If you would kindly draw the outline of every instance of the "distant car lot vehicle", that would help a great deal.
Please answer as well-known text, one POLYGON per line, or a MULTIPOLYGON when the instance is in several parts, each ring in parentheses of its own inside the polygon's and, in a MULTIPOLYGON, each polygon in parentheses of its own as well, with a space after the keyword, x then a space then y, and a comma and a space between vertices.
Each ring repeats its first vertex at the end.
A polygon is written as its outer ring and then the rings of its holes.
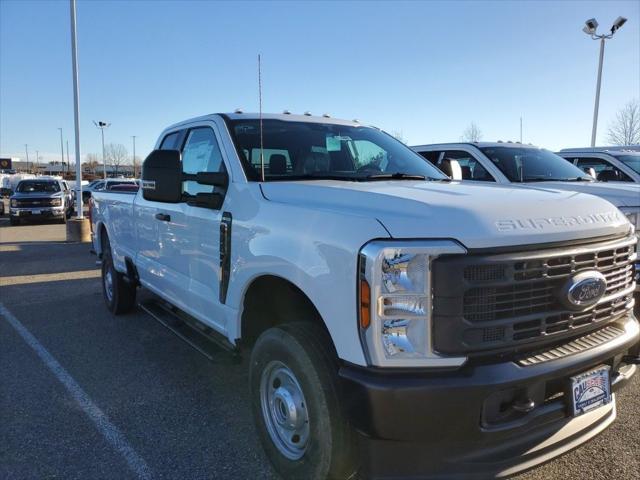
POLYGON ((591 168, 595 171, 597 180, 611 182, 632 182, 636 184, 640 184, 640 147, 629 146, 625 147, 606 147, 584 148, 568 148, 556 153, 583 170, 591 168))
MULTIPOLYGON (((484 478, 515 475, 588 441, 616 419, 614 391, 626 384, 637 370, 630 350, 640 339, 640 328, 632 313, 634 284, 631 265, 637 240, 626 217, 604 199, 571 191, 452 181, 402 143, 382 131, 353 122, 305 115, 264 115, 235 113, 210 115, 178 123, 164 131, 143 166, 142 188, 136 192, 94 191, 92 195, 93 245, 102 262, 103 298, 108 309, 117 315, 134 308, 138 285, 161 298, 142 307, 171 330, 194 325, 193 335, 210 339, 241 356, 250 348, 250 396, 258 434, 270 461, 285 479, 364 478, 484 478)), ((585 175, 556 156, 570 178, 585 175)))
POLYGON ((62 180, 44 177, 37 177, 21 181, 17 185, 14 193, 10 198, 10 225, 18 225, 21 220, 36 220, 57 219, 64 223, 71 216, 73 209, 72 193, 66 181, 62 180))

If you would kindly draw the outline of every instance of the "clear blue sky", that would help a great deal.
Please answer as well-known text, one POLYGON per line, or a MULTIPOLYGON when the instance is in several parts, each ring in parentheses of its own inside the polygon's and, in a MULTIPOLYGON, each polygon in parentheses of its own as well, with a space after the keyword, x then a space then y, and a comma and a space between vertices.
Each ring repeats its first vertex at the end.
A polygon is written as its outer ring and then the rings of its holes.
MULTIPOLYGON (((99 135, 91 120, 106 120, 113 123, 106 133, 107 142, 123 143, 131 153, 131 135, 137 135, 137 154, 147 155, 164 126, 193 116, 236 109, 257 110, 257 53, 263 56, 264 110, 323 113, 348 119, 357 118, 390 131, 399 131, 410 144, 458 140, 468 123, 476 121, 486 140, 519 139, 519 116, 524 116, 524 140, 549 148, 587 145, 590 137, 599 44, 581 32, 584 20, 595 16, 606 30, 619 14, 630 20, 606 46, 598 142, 603 142, 607 124, 627 101, 640 97, 640 1, 572 1, 330 2, 311 2, 113 1, 79 1, 78 13, 81 113, 81 155, 100 152, 99 135)), ((25 142, 32 153, 38 148, 45 161, 59 159, 59 126, 73 149, 73 122, 68 1, 0 0, 0 154, 23 157, 25 142)))

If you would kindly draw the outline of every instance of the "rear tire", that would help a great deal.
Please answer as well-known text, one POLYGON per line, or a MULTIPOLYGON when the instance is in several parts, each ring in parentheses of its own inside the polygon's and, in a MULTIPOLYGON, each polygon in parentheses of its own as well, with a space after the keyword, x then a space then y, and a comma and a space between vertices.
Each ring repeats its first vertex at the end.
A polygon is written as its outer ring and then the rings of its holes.
POLYGON ((131 311, 135 304, 136 294, 136 287, 127 281, 122 273, 119 272, 114 268, 109 241, 104 236, 103 241, 102 278, 102 287, 104 300, 107 307, 110 312, 115 315, 119 315, 131 311))
POLYGON ((268 329, 260 335, 252 352, 250 368, 251 399, 254 418, 262 445, 275 469, 285 479, 319 480, 328 478, 343 479, 352 477, 356 470, 354 450, 354 433, 345 416, 339 398, 337 372, 338 368, 337 357, 324 330, 315 324, 303 322, 295 322, 268 329))
POLYGON ((20 219, 12 216, 10 218, 10 225, 12 226, 16 226, 20 224, 20 219))

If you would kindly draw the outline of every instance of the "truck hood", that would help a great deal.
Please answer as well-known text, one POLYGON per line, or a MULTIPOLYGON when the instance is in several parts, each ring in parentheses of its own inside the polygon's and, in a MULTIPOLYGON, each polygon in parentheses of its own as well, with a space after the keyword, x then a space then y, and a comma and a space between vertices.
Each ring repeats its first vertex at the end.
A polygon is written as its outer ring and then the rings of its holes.
POLYGON ((627 185, 621 184, 615 184, 604 182, 542 182, 538 183, 524 183, 529 187, 540 189, 550 189, 570 191, 586 193, 601 197, 608 201, 617 207, 628 206, 640 206, 640 185, 634 184, 627 185))
POLYGON ((492 186, 455 182, 446 183, 419 181, 351 182, 326 180, 299 182, 270 182, 262 184, 263 195, 270 201, 311 208, 335 211, 347 215, 367 216, 378 220, 394 238, 412 239, 419 238, 449 238, 457 240, 469 248, 490 248, 576 240, 627 233, 631 227, 624 215, 602 198, 575 192, 505 186, 492 186))

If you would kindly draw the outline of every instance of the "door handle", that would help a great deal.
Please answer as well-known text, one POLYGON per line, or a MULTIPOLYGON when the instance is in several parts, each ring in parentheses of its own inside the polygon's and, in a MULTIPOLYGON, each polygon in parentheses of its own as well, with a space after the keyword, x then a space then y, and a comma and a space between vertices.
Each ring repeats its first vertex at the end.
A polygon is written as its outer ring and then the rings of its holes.
POLYGON ((158 213, 154 215, 156 219, 162 221, 170 222, 171 218, 169 214, 159 213, 158 213))

